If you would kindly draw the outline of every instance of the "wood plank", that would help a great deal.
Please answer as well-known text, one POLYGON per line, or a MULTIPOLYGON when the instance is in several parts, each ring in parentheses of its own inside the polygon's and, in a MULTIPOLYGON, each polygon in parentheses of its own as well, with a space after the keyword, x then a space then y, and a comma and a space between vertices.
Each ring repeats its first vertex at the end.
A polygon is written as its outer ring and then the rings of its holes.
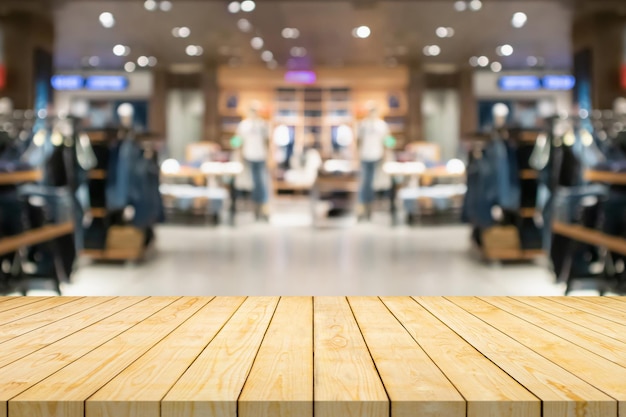
POLYGON ((102 169, 96 169, 89 171, 88 175, 89 179, 102 180, 107 178, 107 171, 102 169))
MULTIPOLYGON (((76 326, 71 323, 66 324, 67 327, 84 327, 80 329, 73 329, 71 334, 56 342, 40 349, 23 358, 0 369, 0 417, 4 411, 6 417, 8 406, 8 401, 86 354, 121 333, 162 309, 176 299, 176 297, 162 297, 149 299, 130 297, 116 298, 103 306, 95 307, 87 328, 83 323, 76 326)), ((5 348, 8 343, 0 345, 2 355, 8 354, 5 348)), ((45 326, 47 331, 52 326, 45 326)))
POLYGON ((30 296, 20 296, 18 297, 11 297, 7 299, 2 303, 0 305, 0 312, 4 312, 26 305, 39 302, 43 300, 51 298, 52 297, 30 296))
POLYGON ((525 321, 484 301, 471 297, 457 297, 451 301, 496 328, 503 332, 547 359, 619 401, 618 408, 620 417, 626 417, 626 392, 625 388, 626 374, 626 368, 620 366, 567 340, 553 334, 536 325, 525 321))
POLYGON ((614 322, 620 324, 626 323, 626 312, 622 312, 603 305, 596 304, 585 301, 584 297, 551 297, 551 300, 577 309, 606 319, 614 322))
POLYGON ((72 302, 17 320, 7 324, 0 325, 0 344, 6 341, 21 335, 54 323, 57 321, 113 299, 112 297, 87 297, 80 298, 72 302))
POLYGON ((586 417, 617 416, 617 402, 599 390, 508 336, 446 299, 425 297, 413 297, 416 301, 488 358, 542 401, 542 417, 586 417))
POLYGON ((153 315, 112 339, 21 394, 9 402, 9 414, 13 417, 85 417, 84 402, 108 382, 145 353, 149 349, 177 328, 212 299, 207 297, 185 297, 175 301, 153 315))
POLYGON ((534 308, 512 299, 498 298, 481 298, 481 300, 488 303, 517 317, 535 325, 551 333, 615 363, 626 368, 626 343, 621 342, 599 333, 595 332, 580 325, 566 321, 550 314, 534 308))
POLYGON ((40 228, 29 230, 21 234, 9 237, 3 237, 0 241, 0 255, 14 252, 22 247, 26 247, 51 240, 55 238, 73 233, 74 227, 73 222, 67 222, 67 223, 56 225, 48 225, 40 228))
POLYGON ((411 417, 415 415, 433 417, 466 417, 466 402, 458 391, 401 324, 378 298, 370 297, 348 297, 348 301, 379 374, 391 402, 391 417, 411 417))
POLYGON ((212 300, 184 323, 113 379, 87 400, 85 408, 86 417, 160 417, 161 401, 166 394, 244 301, 246 297, 221 297, 212 300))
POLYGON ((539 175, 538 171, 531 169, 524 169, 526 170, 521 170, 519 174, 521 179, 527 180, 528 179, 536 179, 540 176, 539 175))
POLYGON ((541 402, 531 393, 429 312, 409 297, 381 297, 382 301, 398 319, 421 347, 456 387, 467 402, 467 417, 493 416, 504 417, 541 417, 541 402))
POLYGON ((256 297, 247 299, 224 327, 169 392, 162 402, 161 417, 237 417, 237 402, 278 302, 279 297, 256 297))
POLYGON ((313 297, 281 297, 276 310, 239 399, 238 417, 313 417, 313 297))
POLYGON ((597 305, 601 305, 607 307, 617 310, 621 312, 626 312, 626 302, 623 302, 623 300, 626 300, 626 297, 609 297, 603 296, 601 297, 585 297, 583 300, 587 302, 593 303, 597 305))
MULTIPOLYGON (((12 322, 53 308, 65 304, 75 301, 82 297, 51 297, 32 303, 11 309, 11 310, 0 312, 0 324, 7 324, 12 322)), ((0 339, 2 338, 3 334, 0 334, 0 339)))
POLYGON ((622 342, 626 342, 626 325, 617 323, 595 315, 581 311, 572 307, 566 306, 549 299, 541 297, 514 297, 515 300, 559 317, 570 322, 575 323, 579 325, 622 342))
POLYGON ((30 170, 26 171, 6 172, 0 173, 0 185, 6 185, 19 184, 27 182, 35 182, 41 180, 42 176, 42 172, 39 170, 30 170))
POLYGON ((319 417, 388 417, 390 410, 389 400, 348 302, 344 297, 314 297, 314 416, 319 417))
POLYGON ((620 173, 600 171, 591 170, 587 170, 584 175, 586 180, 596 182, 601 182, 607 184, 626 185, 626 173, 620 173))

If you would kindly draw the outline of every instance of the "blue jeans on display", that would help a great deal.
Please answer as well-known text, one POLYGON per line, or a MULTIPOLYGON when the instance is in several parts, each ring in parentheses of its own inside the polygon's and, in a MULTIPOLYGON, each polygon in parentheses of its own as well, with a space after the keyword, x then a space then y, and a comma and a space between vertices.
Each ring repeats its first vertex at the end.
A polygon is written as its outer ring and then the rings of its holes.
POLYGON ((359 194, 359 202, 363 204, 368 204, 373 202, 375 198, 374 183, 374 179, 376 168, 378 161, 361 161, 361 184, 359 194))
POLYGON ((267 203, 268 199, 267 182, 267 176, 266 161, 247 161, 250 167, 252 176, 253 184, 252 197, 253 201, 259 204, 263 204, 267 203))

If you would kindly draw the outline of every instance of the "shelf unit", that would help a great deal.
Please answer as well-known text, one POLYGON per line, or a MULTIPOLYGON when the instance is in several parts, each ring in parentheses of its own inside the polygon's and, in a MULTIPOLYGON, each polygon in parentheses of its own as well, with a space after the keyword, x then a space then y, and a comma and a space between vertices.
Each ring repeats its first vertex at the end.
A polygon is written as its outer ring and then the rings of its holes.
POLYGON ((7 185, 38 181, 42 179, 42 172, 38 170, 30 170, 26 171, 19 171, 8 173, 0 173, 0 185, 7 185))
POLYGON ((36 229, 29 230, 21 234, 0 239, 0 255, 14 252, 21 248, 40 244, 65 235, 73 233, 74 229, 74 224, 71 222, 55 225, 49 225, 36 229))
POLYGON ((626 185, 626 173, 618 173, 601 171, 591 170, 587 170, 585 173, 584 178, 589 181, 595 182, 599 182, 607 184, 616 185, 626 185))
POLYGON ((597 230, 578 225, 568 224, 559 222, 555 222, 552 227, 554 233, 585 243, 596 246, 605 248, 613 252, 626 256, 626 238, 609 235, 597 230))

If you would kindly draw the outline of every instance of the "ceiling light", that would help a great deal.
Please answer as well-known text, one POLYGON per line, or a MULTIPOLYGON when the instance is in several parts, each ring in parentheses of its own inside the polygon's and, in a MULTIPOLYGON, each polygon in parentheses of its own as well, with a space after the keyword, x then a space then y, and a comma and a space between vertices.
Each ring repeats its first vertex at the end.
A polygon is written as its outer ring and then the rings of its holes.
POLYGON ((426 56, 430 56, 430 46, 425 46, 423 49, 423 54, 426 56))
POLYGON ((498 62, 492 62, 490 67, 492 71, 497 73, 498 72, 502 71, 502 64, 498 62))
POLYGON ((476 56, 472 56, 469 60, 469 64, 473 67, 477 67, 479 65, 478 60, 479 58, 476 56))
POLYGON ((241 19, 239 19, 237 23, 239 29, 244 32, 248 32, 252 29, 252 25, 251 24, 247 19, 243 18, 241 19))
POLYGON ((92 56, 88 58, 88 64, 93 67, 97 67, 100 63, 100 58, 97 56, 92 56))
POLYGON ((353 30, 353 36, 359 38, 363 39, 368 38, 371 34, 371 29, 367 26, 359 26, 353 30))
POLYGON ((154 11, 157 9, 158 5, 156 1, 154 0, 146 0, 144 3, 144 8, 149 11, 154 11))
POLYGON ((448 27, 446 28, 447 30, 447 37, 450 38, 454 36, 455 35, 455 31, 452 27, 448 27))
POLYGON ((467 4, 465 1, 461 0, 455 2, 454 7, 456 11, 461 12, 465 11, 467 8, 467 4))
POLYGON ((201 56, 203 53, 203 49, 201 46, 195 45, 188 45, 185 50, 187 55, 190 56, 201 56))
POLYGON ((488 57, 484 56, 481 56, 477 58, 477 64, 481 67, 486 67, 488 66, 490 61, 489 61, 488 57))
POLYGON ((135 71, 136 67, 136 64, 133 62, 127 62, 124 66, 125 71, 127 72, 131 72, 135 71))
POLYGON ((298 29, 294 28, 292 28, 292 39, 298 39, 300 36, 300 31, 298 29))
POLYGON ((160 9, 165 12, 167 12, 171 10, 172 8, 172 4, 171 2, 167 0, 163 0, 159 5, 160 9))
POLYGON ((180 27, 178 31, 178 37, 182 38, 186 38, 190 36, 191 32, 189 28, 187 27, 180 27))
POLYGON ((473 0, 469 2, 469 8, 473 11, 477 11, 481 10, 483 5, 481 0, 473 0))
POLYGON ((147 67, 149 64, 149 58, 145 56, 140 56, 137 60, 137 64, 141 67, 147 67))
POLYGON ((507 57, 512 55, 514 51, 513 47, 508 44, 506 44, 501 46, 496 49, 496 53, 500 56, 504 56, 507 57))
POLYGON ((538 62, 538 58, 534 56, 529 56, 526 61, 528 66, 532 67, 537 66, 538 62))
POLYGON ((177 38, 179 37, 179 33, 180 29, 179 27, 176 27, 172 29, 172 35, 177 38))
POLYGON ((228 6, 228 10, 229 12, 234 14, 239 12, 241 10, 241 6, 239 2, 237 1, 231 1, 228 6))
POLYGON ((264 42, 262 38, 257 36, 251 39, 251 44, 252 48, 256 50, 260 50, 264 45, 264 42))
POLYGON ((266 51, 268 50, 264 51, 263 52, 261 55, 262 60, 266 62, 269 62, 273 60, 273 53, 270 51, 266 51))
POLYGON ((100 14, 99 19, 100 22, 103 27, 108 28, 112 28, 115 24, 115 19, 112 13, 108 12, 104 12, 100 14))
POLYGON ((294 57, 303 57, 305 56, 307 52, 305 48, 303 47, 292 47, 290 51, 290 54, 294 57))
POLYGON ((284 28, 281 33, 283 38, 288 39, 296 39, 299 37, 300 33, 298 29, 292 28, 284 28))
POLYGON ((113 51, 114 55, 119 56, 128 56, 130 52, 130 48, 126 46, 121 44, 118 44, 114 46, 113 51))
POLYGON ((244 0, 241 4, 241 10, 244 12, 252 12, 256 7, 256 5, 254 1, 252 0, 244 0))
POLYGON ((268 61, 267 66, 268 68, 274 70, 272 69, 276 69, 278 66, 278 64, 276 60, 273 60, 269 62, 268 61))
POLYGON ((521 28, 526 24, 527 20, 527 15, 522 12, 518 12, 513 15, 511 23, 513 27, 517 28, 521 28))
POLYGON ((155 67, 157 65, 158 61, 156 57, 152 56, 151 56, 149 57, 148 58, 148 65, 151 67, 155 67))
POLYGON ((433 45, 429 46, 429 52, 430 56, 438 56, 441 52, 441 48, 437 45, 433 45))
POLYGON ((440 38, 446 38, 448 35, 448 31, 446 27, 438 27, 436 30, 436 35, 440 38))

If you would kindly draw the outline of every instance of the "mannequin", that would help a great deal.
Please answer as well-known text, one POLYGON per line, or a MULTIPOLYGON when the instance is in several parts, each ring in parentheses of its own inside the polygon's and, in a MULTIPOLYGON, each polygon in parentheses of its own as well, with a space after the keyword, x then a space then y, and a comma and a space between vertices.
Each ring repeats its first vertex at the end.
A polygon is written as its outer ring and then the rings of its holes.
POLYGON ((361 165, 361 185, 359 195, 359 205, 357 211, 358 217, 370 219, 371 213, 371 206, 375 198, 374 185, 374 180, 376 169, 378 164, 382 163, 385 155, 385 140, 390 136, 390 130, 386 122, 380 118, 377 104, 371 101, 366 103, 367 117, 359 124, 357 134, 358 148, 361 165))
POLYGON ((269 215, 268 198, 268 182, 267 163, 269 143, 269 130, 266 122, 259 115, 260 103, 254 102, 249 106, 247 117, 241 121, 237 129, 236 135, 241 139, 242 149, 242 158, 248 166, 252 174, 253 182, 253 188, 252 197, 256 205, 255 212, 257 219, 267 220, 269 215))

